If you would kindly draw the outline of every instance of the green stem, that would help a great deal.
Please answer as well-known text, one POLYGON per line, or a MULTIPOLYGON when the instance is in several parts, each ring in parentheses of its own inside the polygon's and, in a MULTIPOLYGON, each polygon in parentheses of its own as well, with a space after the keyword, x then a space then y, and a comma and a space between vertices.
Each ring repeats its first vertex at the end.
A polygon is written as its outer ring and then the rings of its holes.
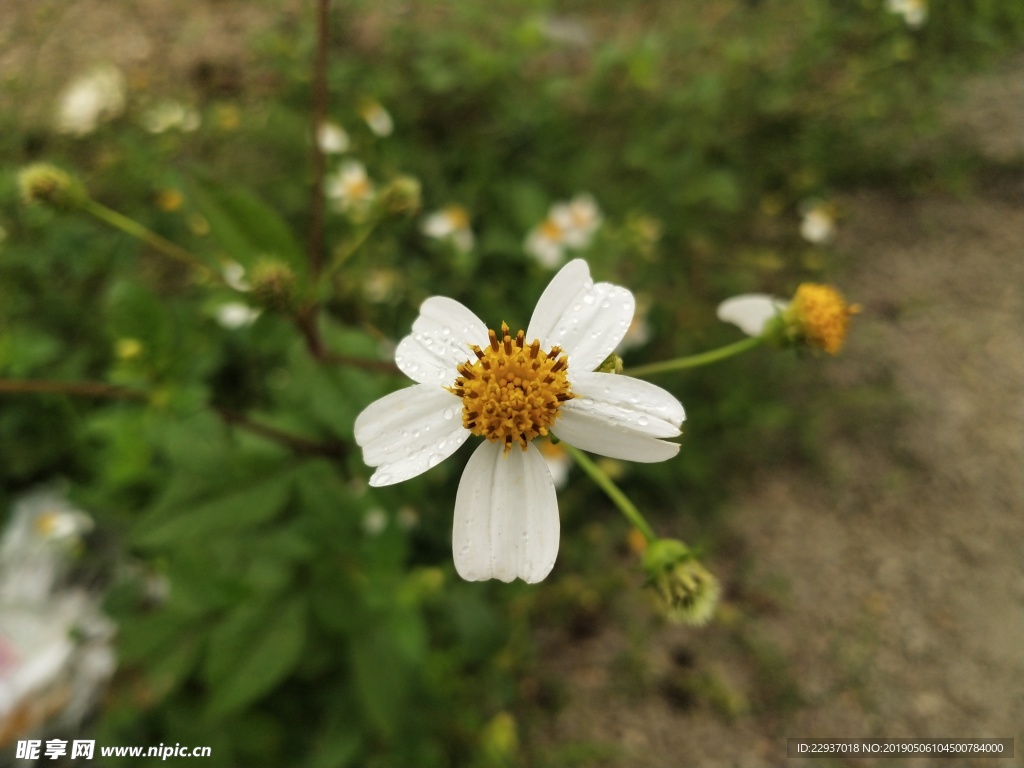
POLYGON ((213 271, 207 266, 185 249, 166 239, 134 220, 90 198, 82 206, 83 210, 105 223, 130 235, 145 243, 167 257, 186 265, 207 277, 214 276, 213 271))
POLYGON ((637 508, 606 473, 582 451, 562 441, 561 444, 574 460, 607 495, 615 504, 626 518, 642 533, 648 542, 654 542, 658 537, 637 508))
POLYGON ((763 340, 759 337, 750 337, 714 350, 661 362, 634 367, 622 372, 626 375, 636 377, 702 366, 722 360, 741 353, 760 345, 763 340))
POLYGON ((376 227, 380 219, 379 215, 370 220, 343 249, 338 249, 321 276, 322 281, 331 279, 334 275, 365 243, 376 227))

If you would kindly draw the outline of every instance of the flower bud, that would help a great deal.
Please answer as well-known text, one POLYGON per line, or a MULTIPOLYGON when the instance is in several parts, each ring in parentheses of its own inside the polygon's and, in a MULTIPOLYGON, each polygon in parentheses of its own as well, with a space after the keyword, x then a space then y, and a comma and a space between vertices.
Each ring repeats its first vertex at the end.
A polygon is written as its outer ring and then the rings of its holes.
POLYGON ((596 372, 619 374, 623 372, 624 368, 622 359, 617 354, 612 353, 604 360, 596 370, 596 372))
POLYGON ((790 336, 796 341, 820 348, 830 354, 838 353, 845 339, 850 316, 859 313, 861 309, 859 305, 848 305, 840 292, 830 285, 804 283, 799 286, 791 303, 782 316, 790 336))
POLYGON ((396 178, 382 191, 382 204, 387 212, 396 215, 413 215, 421 209, 421 185, 418 179, 407 175, 403 175, 396 178))
POLYGON ((266 307, 280 311, 288 311, 293 307, 296 281, 296 276, 290 267, 285 263, 277 259, 265 258, 257 262, 252 268, 250 278, 253 296, 266 307))
POLYGON ((660 539, 650 544, 644 555, 643 566, 648 576, 647 586, 651 587, 660 600, 669 619, 695 626, 705 625, 713 615, 720 596, 721 590, 718 580, 705 569, 681 541, 666 539, 660 539))
POLYGON ((26 205, 41 204, 60 210, 67 210, 79 207, 88 199, 85 191, 79 182, 68 173, 52 165, 44 163, 38 163, 26 167, 19 172, 18 181, 23 201, 26 205))

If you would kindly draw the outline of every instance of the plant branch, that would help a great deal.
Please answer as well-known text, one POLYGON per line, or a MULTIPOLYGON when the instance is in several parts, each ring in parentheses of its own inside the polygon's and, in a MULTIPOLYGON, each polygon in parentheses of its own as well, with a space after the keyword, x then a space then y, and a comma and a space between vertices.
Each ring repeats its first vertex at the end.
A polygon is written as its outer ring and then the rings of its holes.
POLYGON ((326 77, 329 36, 329 0, 317 0, 317 40, 314 64, 312 131, 312 155, 313 177, 311 193, 311 212, 309 240, 309 253, 311 273, 314 278, 318 277, 323 267, 324 255, 324 194, 325 158, 318 139, 319 131, 326 120, 327 102, 327 92, 326 77))
POLYGON ((215 408, 218 414, 225 423, 245 430, 288 447, 296 454, 322 456, 330 458, 343 458, 346 454, 346 446, 339 441, 321 442, 308 439, 253 420, 244 413, 225 408, 215 408))
POLYGON ((77 382, 67 382, 47 380, 0 380, 0 394, 58 394, 109 399, 118 399, 144 401, 149 397, 146 393, 100 382, 81 381, 77 382))

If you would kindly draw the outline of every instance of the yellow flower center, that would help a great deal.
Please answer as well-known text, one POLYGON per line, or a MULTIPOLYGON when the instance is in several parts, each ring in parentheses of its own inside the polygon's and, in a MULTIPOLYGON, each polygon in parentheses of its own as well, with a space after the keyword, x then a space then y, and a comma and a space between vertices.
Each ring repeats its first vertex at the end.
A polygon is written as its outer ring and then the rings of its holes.
POLYGON ((34 523, 34 527, 37 534, 42 537, 46 538, 54 534, 57 529, 60 513, 56 511, 47 511, 37 517, 34 523))
POLYGON ((546 435, 558 416, 562 403, 573 398, 567 376, 568 359, 557 346, 542 352, 539 339, 526 346, 524 331, 519 330, 515 337, 509 336, 509 327, 502 322, 500 340, 495 330, 488 330, 489 345, 483 349, 475 345, 471 347, 477 359, 463 363, 457 369, 460 375, 449 389, 463 400, 463 425, 473 433, 494 442, 504 443, 506 455, 514 443, 525 451, 529 442, 537 436, 546 435))
POLYGON ((836 354, 841 348, 845 338, 850 316, 861 311, 860 305, 847 305, 843 296, 833 286, 809 283, 804 283, 798 287, 789 311, 799 326, 806 341, 832 354, 836 354))

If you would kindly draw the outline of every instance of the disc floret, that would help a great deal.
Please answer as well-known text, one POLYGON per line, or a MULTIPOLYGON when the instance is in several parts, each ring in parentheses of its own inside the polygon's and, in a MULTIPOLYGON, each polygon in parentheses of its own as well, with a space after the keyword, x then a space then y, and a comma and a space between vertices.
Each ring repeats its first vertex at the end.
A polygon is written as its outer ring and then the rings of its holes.
POLYGON ((503 443, 506 455, 513 445, 519 445, 524 452, 529 442, 539 436, 546 436, 558 416, 561 405, 574 397, 567 376, 568 358, 557 345, 544 352, 538 339, 526 345, 525 334, 522 329, 513 337, 507 324, 501 323, 501 337, 492 329, 488 330, 489 345, 483 348, 474 345, 470 347, 476 358, 458 365, 459 376, 450 390, 463 400, 462 420, 464 427, 490 441, 503 443))

